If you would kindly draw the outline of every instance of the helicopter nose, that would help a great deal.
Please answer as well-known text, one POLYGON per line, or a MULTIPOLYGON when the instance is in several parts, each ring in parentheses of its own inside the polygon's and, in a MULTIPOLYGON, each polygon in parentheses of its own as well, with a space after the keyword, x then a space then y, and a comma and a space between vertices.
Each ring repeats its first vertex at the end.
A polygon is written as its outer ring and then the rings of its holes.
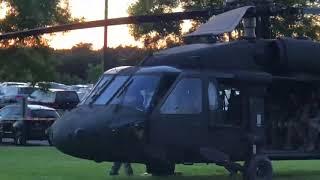
POLYGON ((73 141, 73 134, 71 129, 66 127, 65 123, 63 123, 63 118, 58 120, 52 125, 52 126, 49 133, 49 138, 50 138, 53 145, 59 150, 67 154, 71 154, 73 151, 74 146, 73 141))
POLYGON ((61 120, 56 121, 53 125, 51 129, 50 135, 52 138, 52 144, 60 151, 64 153, 75 157, 87 159, 94 159, 95 154, 96 153, 91 150, 94 149, 100 149, 95 147, 99 144, 96 139, 100 139, 88 129, 83 126, 77 126, 64 122, 64 118, 59 119, 61 120))
POLYGON ((94 159, 99 150, 103 148, 102 146, 110 141, 108 134, 108 121, 108 116, 105 111, 95 109, 85 108, 78 108, 66 114, 56 121, 52 126, 49 133, 49 137, 55 147, 62 152, 69 155, 81 158, 90 159, 94 159), (104 140, 103 144, 98 141, 104 140))

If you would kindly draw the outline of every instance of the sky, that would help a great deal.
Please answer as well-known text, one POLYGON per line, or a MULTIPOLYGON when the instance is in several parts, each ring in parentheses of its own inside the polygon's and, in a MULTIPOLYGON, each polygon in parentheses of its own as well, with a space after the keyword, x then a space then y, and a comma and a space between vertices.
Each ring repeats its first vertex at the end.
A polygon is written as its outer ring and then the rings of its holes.
MULTIPOLYGON (((6 11, 0 11, 0 19, 4 18, 6 14, 6 11)), ((5 7, 6 7, 4 3, 0 3, 0 9, 5 9, 5 7)))
MULTIPOLYGON (((56 33, 53 35, 44 35, 50 41, 48 42, 50 46, 56 49, 70 49, 75 45, 79 43, 93 43, 93 49, 99 49, 103 47, 104 30, 102 26, 101 28, 96 28, 77 30, 61 33, 56 33)), ((87 21, 99 20, 104 19, 104 12, 105 0, 69 0, 70 9, 73 17, 83 18, 87 21)), ((130 35, 128 25, 120 25, 118 26, 112 26, 108 27, 108 47, 117 47, 121 45, 131 45, 141 47, 143 47, 143 43, 134 40, 134 38, 130 35)), ((108 14, 109 18, 126 17, 128 16, 127 10, 129 6, 138 0, 109 0, 109 12, 108 14)), ((182 27, 183 31, 187 31, 191 26, 191 22, 190 24, 187 20, 182 27)), ((0 11, 0 19, 5 17, 6 11, 0 11)), ((5 8, 4 4, 0 3, 1 9, 5 8)), ((177 8, 176 11, 181 11, 181 9, 177 8)))
MULTIPOLYGON (((64 33, 58 33, 53 37, 49 37, 49 45, 56 49, 68 49, 77 44, 81 42, 92 43, 94 49, 100 49, 103 45, 103 28, 91 28, 93 29, 76 30, 64 33)), ((104 19, 104 0, 69 0, 70 9, 73 17, 84 17, 86 21, 99 20, 104 19)), ((136 42, 132 36, 130 36, 129 31, 127 25, 123 25, 119 26, 112 26, 108 27, 108 43, 109 47, 116 47, 120 45, 136 45, 141 47, 143 45, 139 42, 136 42)), ((127 11, 128 6, 137 0, 109 0, 109 12, 108 14, 109 18, 124 17, 128 16, 127 11)))

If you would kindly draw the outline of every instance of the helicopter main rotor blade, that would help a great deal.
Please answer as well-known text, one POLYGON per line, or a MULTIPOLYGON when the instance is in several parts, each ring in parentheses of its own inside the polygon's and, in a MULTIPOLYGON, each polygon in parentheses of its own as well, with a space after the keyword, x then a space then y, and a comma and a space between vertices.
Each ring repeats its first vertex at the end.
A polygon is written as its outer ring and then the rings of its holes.
POLYGON ((238 25, 249 9, 254 8, 254 6, 246 6, 232 10, 226 12, 212 17, 207 23, 200 25, 200 27, 194 32, 187 35, 185 36, 188 37, 202 36, 209 35, 217 35, 222 34, 226 32, 232 32, 238 25))
POLYGON ((302 9, 303 14, 318 15, 320 15, 320 8, 315 8, 317 7, 313 8, 303 8, 303 11, 302 9))
POLYGON ((34 29, 8 33, 0 34, 0 40, 18 38, 22 38, 30 36, 43 35, 41 34, 60 32, 72 30, 81 29, 100 27, 118 25, 133 24, 152 23, 156 22, 175 21, 191 19, 194 19, 202 17, 208 18, 212 15, 222 13, 223 10, 218 9, 214 11, 205 10, 197 11, 183 12, 169 13, 157 15, 150 15, 136 16, 117 18, 102 20, 93 21, 62 25, 47 27, 38 28, 34 29))

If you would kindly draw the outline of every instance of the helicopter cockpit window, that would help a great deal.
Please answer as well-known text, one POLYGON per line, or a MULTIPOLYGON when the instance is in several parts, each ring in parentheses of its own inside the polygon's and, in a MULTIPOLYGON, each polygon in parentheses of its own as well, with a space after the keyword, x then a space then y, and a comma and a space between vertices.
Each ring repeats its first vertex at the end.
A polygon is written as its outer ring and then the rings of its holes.
POLYGON ((112 105, 118 105, 119 108, 123 110, 128 109, 126 110, 132 109, 139 110, 137 111, 145 112, 150 108, 153 97, 158 86, 160 81, 161 76, 145 75, 138 75, 130 79, 126 85, 120 90, 118 94, 110 103, 112 105))
POLYGON ((98 97, 94 103, 94 104, 99 105, 104 105, 109 102, 109 101, 120 88, 126 81, 129 77, 130 76, 118 76, 105 88, 103 88, 103 90, 100 94, 98 90, 97 93, 98 93, 98 97))
POLYGON ((202 112, 202 83, 200 79, 196 78, 187 78, 180 81, 162 106, 160 110, 162 114, 198 114, 202 112))
POLYGON ((88 96, 84 98, 84 101, 80 104, 88 104, 93 100, 95 96, 101 93, 101 92, 107 85, 112 78, 112 76, 110 75, 104 75, 96 84, 93 89, 89 94, 88 96))

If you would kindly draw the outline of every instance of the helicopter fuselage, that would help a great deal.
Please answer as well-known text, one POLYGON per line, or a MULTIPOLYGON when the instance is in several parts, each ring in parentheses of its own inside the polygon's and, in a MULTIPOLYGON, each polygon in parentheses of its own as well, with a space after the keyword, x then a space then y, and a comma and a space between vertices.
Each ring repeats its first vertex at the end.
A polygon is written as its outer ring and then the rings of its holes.
MULTIPOLYGON (((51 129, 51 137, 55 146, 63 152, 76 157, 98 161, 112 161, 146 163, 156 160, 177 163, 195 163, 204 162, 222 164, 228 161, 244 161, 254 154, 264 152, 269 138, 266 132, 272 120, 266 118, 270 113, 266 111, 271 92, 286 89, 286 93, 302 84, 314 84, 320 80, 316 70, 320 64, 316 60, 319 56, 319 45, 313 41, 284 40, 238 41, 233 43, 189 45, 166 50, 155 54, 144 61, 139 67, 125 67, 107 72, 102 76, 93 90, 83 102, 75 109, 65 115, 54 124, 51 129), (311 52, 315 54, 300 55, 295 50, 309 46, 303 50, 311 52), (291 55, 295 53, 298 57, 291 55)), ((292 155, 270 152, 271 159, 292 159, 317 158, 318 154, 306 154, 296 153, 292 155)))

